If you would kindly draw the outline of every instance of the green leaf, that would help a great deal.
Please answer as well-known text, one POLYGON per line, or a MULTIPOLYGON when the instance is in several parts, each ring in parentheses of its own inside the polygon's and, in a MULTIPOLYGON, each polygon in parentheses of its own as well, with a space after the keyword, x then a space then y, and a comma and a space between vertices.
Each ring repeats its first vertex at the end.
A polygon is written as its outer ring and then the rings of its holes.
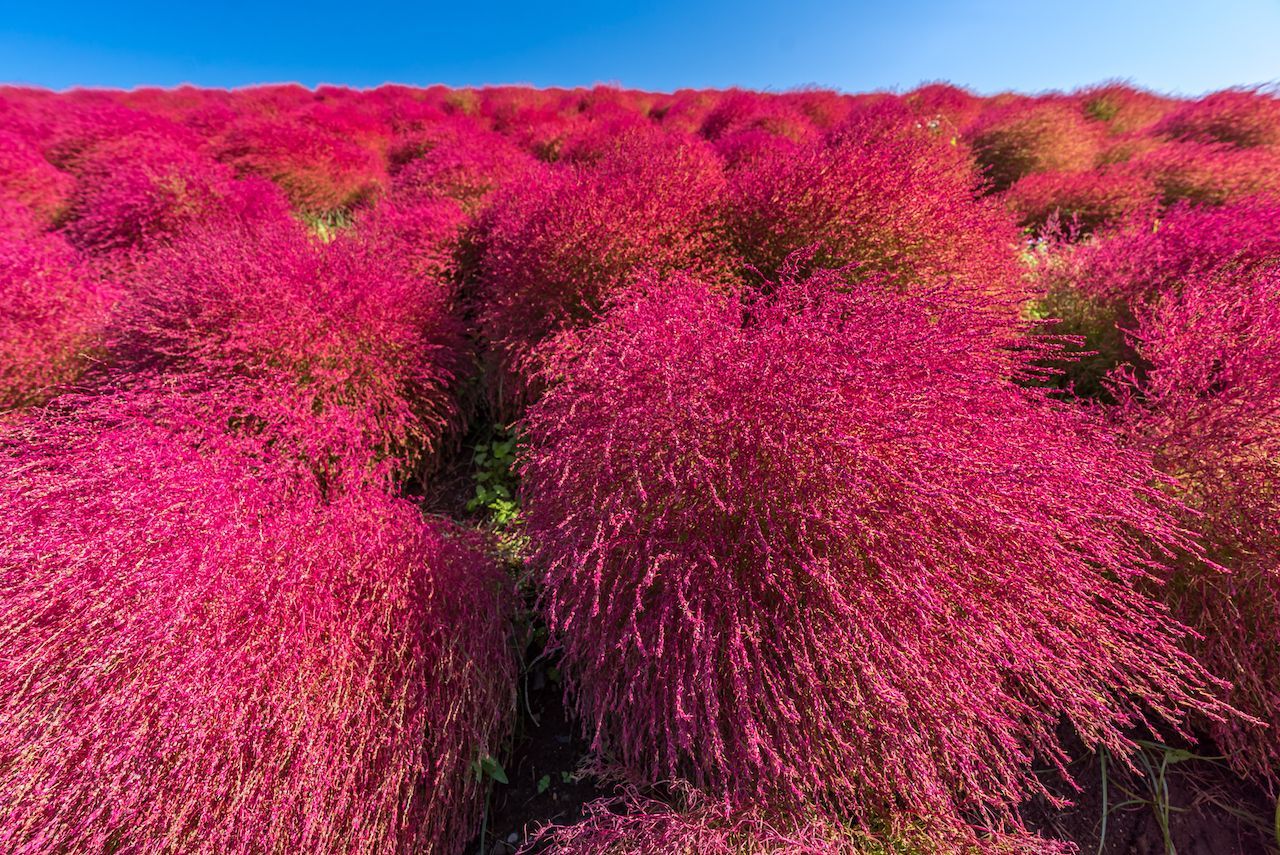
POLYGON ((483 773, 497 782, 505 785, 510 783, 501 764, 493 756, 487 755, 480 762, 480 767, 483 773))
POLYGON ((544 793, 550 787, 551 779, 550 775, 544 775, 537 781, 537 793, 540 794, 544 793))

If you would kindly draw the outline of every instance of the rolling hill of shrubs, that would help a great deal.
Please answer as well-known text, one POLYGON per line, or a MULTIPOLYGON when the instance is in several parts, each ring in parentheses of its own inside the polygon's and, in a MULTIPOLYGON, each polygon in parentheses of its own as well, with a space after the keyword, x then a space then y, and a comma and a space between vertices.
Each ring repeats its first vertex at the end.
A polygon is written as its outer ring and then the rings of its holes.
POLYGON ((1185 101, 1114 83, 1067 94, 979 96, 943 83, 904 93, 787 92, 297 87, 54 92, 0 87, 0 852, 24 853, 485 853, 490 804, 522 727, 530 659, 549 657, 588 757, 581 771, 612 792, 573 821, 545 826, 525 848, 571 855, 1063 853, 1074 845, 1026 819, 1033 801, 1061 810, 1075 794, 1080 749, 1137 780, 1152 748, 1207 755, 1270 805, 1280 793, 1280 99, 1246 88, 1185 101))

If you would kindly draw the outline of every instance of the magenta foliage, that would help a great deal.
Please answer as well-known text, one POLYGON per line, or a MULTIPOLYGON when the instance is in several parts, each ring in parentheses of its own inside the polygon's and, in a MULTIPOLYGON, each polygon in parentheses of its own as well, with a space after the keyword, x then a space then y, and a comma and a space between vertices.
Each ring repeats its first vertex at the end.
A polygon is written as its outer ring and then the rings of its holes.
POLYGON ((458 852, 476 830, 483 794, 470 765, 501 747, 513 701, 505 577, 472 535, 423 517, 415 506, 374 489, 348 492, 330 502, 219 434, 180 397, 143 396, 77 400, 12 427, 0 439, 0 702, 0 849, 10 852, 224 853, 319 853, 458 852))
POLYGON ((1014 103, 989 109, 965 132, 975 154, 994 190, 1003 190, 1024 176, 1039 172, 1080 172, 1093 167, 1100 150, 1100 130, 1084 116, 1078 105, 1067 100, 1047 99, 1014 103))
POLYGON ((730 801, 830 805, 864 823, 900 813, 953 834, 966 834, 965 818, 1017 826, 1014 806, 1041 787, 1030 766, 1033 755, 1061 769, 1066 756, 1054 732, 1061 717, 1072 723, 1087 743, 1129 754, 1128 727, 1141 723, 1177 725, 1189 710, 1217 716, 1216 685, 1177 645, 1183 630, 1138 589, 1163 574, 1167 550, 1188 547, 1145 455, 1121 447, 1091 414, 1010 382, 981 350, 996 319, 940 300, 826 275, 779 284, 773 298, 746 303, 683 276, 622 302, 582 339, 579 358, 554 366, 563 378, 529 413, 525 479, 531 560, 543 582, 546 620, 561 640, 572 702, 595 749, 652 781, 679 777, 730 801))
POLYGON ((28 211, 5 201, 0 201, 0 412, 40 401, 55 387, 73 381, 85 365, 85 355, 97 344, 109 303, 106 291, 95 283, 72 248, 60 236, 38 233, 28 211))
POLYGON ((155 140, 196 149, 204 142, 196 133, 161 116, 127 108, 111 101, 101 100, 92 93, 83 93, 79 100, 75 93, 65 96, 50 113, 48 131, 41 141, 42 151, 52 164, 76 173, 83 158, 100 144, 127 137, 137 140, 155 140))
POLYGON ((425 198, 392 196, 362 214, 356 220, 360 238, 366 241, 368 254, 384 258, 429 287, 452 297, 459 274, 459 256, 464 232, 469 222, 466 212, 459 203, 449 198, 425 198))
POLYGON ((15 202, 26 206, 38 215, 46 225, 56 221, 64 208, 74 182, 71 176, 61 172, 51 165, 35 146, 15 134, 0 131, 0 202, 15 202))
POLYGON ((1280 145, 1280 100, 1273 93, 1253 90, 1230 89, 1210 94, 1201 99, 1184 103, 1164 119, 1154 130, 1168 137, 1206 143, 1221 143, 1243 148, 1280 145))
POLYGON ((1253 197, 1280 198, 1280 151, 1269 148, 1254 148, 1242 149, 1216 144, 1192 142, 1173 142, 1156 147, 1133 158, 1132 165, 1146 172, 1156 184, 1163 202, 1170 205, 1183 201, 1200 204, 1220 204, 1247 200, 1253 197))
POLYGON ((1126 134, 1149 129, 1179 105, 1177 101, 1123 84, 1107 84, 1085 90, 1076 94, 1081 103, 1085 115, 1104 124, 1111 134, 1126 134))
POLYGON ((240 174, 257 175, 270 179, 281 187, 295 208, 307 214, 321 215, 371 201, 384 191, 386 183, 385 166, 380 154, 340 135, 294 117, 251 120, 240 121, 224 133, 217 144, 218 158, 233 165, 240 174))
POLYGON ((789 102, 780 96, 737 90, 731 90, 721 96, 702 124, 699 132, 709 140, 715 141, 740 133, 759 130, 799 142, 814 136, 815 130, 814 125, 798 105, 789 102))
POLYGON ((1087 172, 1043 172, 1026 175, 1011 186, 1002 198, 1023 226, 1040 234, 1052 221, 1074 229, 1079 234, 1086 234, 1104 225, 1120 222, 1154 206, 1157 196, 1155 183, 1140 170, 1133 169, 1125 163, 1087 172))
POLYGON ((925 121, 943 128, 952 136, 957 136, 983 112, 983 99, 967 90, 945 83, 931 83, 920 87, 903 96, 904 103, 925 121))
POLYGON ((1236 265, 1191 272, 1138 314, 1136 347, 1150 367, 1136 392, 1121 403, 1125 426, 1136 440, 1152 450, 1161 469, 1179 480, 1180 496, 1195 510, 1186 523, 1203 531, 1212 557, 1230 570, 1225 574, 1201 562, 1186 562, 1168 592, 1176 614, 1201 634, 1192 646, 1204 665, 1232 683, 1231 704, 1265 723, 1265 727, 1237 719, 1214 723, 1211 732, 1235 769, 1267 783, 1275 794, 1280 786, 1280 582, 1280 310, 1280 264, 1246 268, 1236 265))
POLYGON ((136 285, 114 319, 108 342, 113 365, 119 370, 191 375, 217 381, 245 378, 290 389, 301 403, 298 428, 305 431, 318 417, 357 418, 369 451, 410 464, 432 458, 459 417, 452 387, 466 368, 464 333, 451 308, 448 284, 418 278, 360 234, 325 244, 310 238, 291 221, 250 227, 200 229, 152 254, 138 272, 136 285))
POLYGON ((1213 208, 1177 206, 1157 217, 1140 217, 1098 235, 1094 242, 1074 248, 1053 276, 1093 300, 1103 303, 1119 302, 1129 307, 1156 296, 1189 274, 1230 264, 1255 265, 1280 258, 1280 203, 1249 203, 1213 208))
POLYGON ((791 253, 816 245, 815 265, 830 267, 857 264, 869 270, 891 272, 911 281, 955 280, 959 290, 1009 294, 1019 291, 1019 270, 1013 248, 1017 239, 1011 220, 995 204, 975 199, 976 179, 973 169, 946 140, 926 128, 901 106, 890 105, 862 110, 846 127, 804 147, 775 146, 761 151, 734 171, 728 222, 734 244, 743 257, 767 276, 776 276, 791 253))
POLYGON ((504 387, 502 397, 517 404, 535 395, 547 340, 592 318, 607 297, 644 269, 691 269, 713 278, 728 278, 731 267, 714 232, 724 185, 722 164, 706 143, 680 136, 643 134, 620 139, 612 150, 593 163, 542 168, 495 202, 486 224, 480 281, 481 329, 491 349, 495 371, 504 387))
POLYGON ((525 852, 544 852, 550 855, 783 855, 881 855, 897 852, 927 855, 1062 855, 1068 848, 1028 834, 993 834, 977 842, 963 837, 921 833, 919 828, 907 828, 871 835, 817 814, 771 815, 759 806, 733 807, 713 802, 687 791, 677 807, 631 791, 623 798, 598 800, 585 806, 585 818, 572 825, 543 827, 525 852))
POLYGON ((457 200, 469 210, 479 209, 498 188, 522 176, 535 166, 535 159, 504 138, 468 122, 456 121, 432 126, 397 142, 391 149, 390 156, 394 191, 409 198, 441 196, 457 200))
POLYGON ((97 251, 147 251, 180 235, 191 226, 211 227, 221 223, 230 228, 240 221, 283 220, 288 214, 288 205, 278 189, 259 177, 237 180, 231 169, 212 160, 208 155, 165 140, 125 138, 97 146, 80 164, 76 186, 65 218, 67 237, 80 248, 97 251))

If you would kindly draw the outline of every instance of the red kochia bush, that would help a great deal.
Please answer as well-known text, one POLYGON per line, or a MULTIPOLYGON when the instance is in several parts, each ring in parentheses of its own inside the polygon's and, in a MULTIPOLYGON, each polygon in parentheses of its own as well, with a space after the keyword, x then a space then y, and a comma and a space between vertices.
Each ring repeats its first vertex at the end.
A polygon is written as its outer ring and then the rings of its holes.
POLYGON ((1280 198, 1280 150, 1269 148, 1240 149, 1222 145, 1192 142, 1173 142, 1136 155, 1130 162, 1131 167, 1145 171, 1156 184, 1162 201, 1167 205, 1182 201, 1200 204, 1220 204, 1247 200, 1253 197, 1280 198))
POLYGON ((1029 834, 993 834, 976 845, 971 839, 920 834, 918 828, 888 835, 873 835, 857 831, 838 821, 817 815, 798 816, 772 815, 758 806, 732 807, 711 802, 692 793, 677 807, 632 792, 622 799, 602 799, 585 806, 586 817, 573 825, 543 827, 523 852, 553 855, 770 855, 882 855, 901 852, 918 855, 1057 855, 1068 848, 1029 834))
POLYGON ((52 388, 75 379, 84 366, 84 354, 98 340, 108 304, 106 293, 89 276, 74 250, 58 235, 39 233, 27 210, 0 200, 0 412, 41 400, 52 388))
POLYGON ((798 106, 780 96, 739 90, 732 90, 723 94, 701 125, 700 133, 708 139, 714 141, 740 133, 756 130, 798 141, 811 137, 815 131, 814 125, 798 106))
POLYGON ((279 190, 263 179, 252 177, 238 181, 231 169, 192 149, 163 140, 125 138, 98 146, 82 161, 67 217, 66 235, 78 247, 96 251, 145 251, 174 238, 192 226, 228 221, 283 220, 288 214, 288 205, 279 190))
POLYGON ((441 294, 452 297, 459 270, 459 254, 463 233, 469 221, 466 212, 459 203, 449 198, 415 198, 401 199, 397 197, 385 200, 356 219, 357 227, 369 253, 379 255, 431 288, 440 290, 441 294))
POLYGON ((1168 591, 1176 614, 1201 634, 1192 647, 1205 666, 1232 683, 1231 704, 1266 723, 1266 727, 1235 720, 1215 723, 1213 735, 1235 769, 1269 785, 1274 793, 1280 786, 1280 552, 1280 309, 1280 264, 1251 268, 1236 265, 1192 273, 1138 315, 1137 348, 1150 367, 1139 388, 1140 396, 1126 398, 1121 409, 1131 435, 1154 451, 1159 467, 1179 480, 1180 495, 1197 513, 1187 523, 1204 531, 1211 555, 1228 569, 1228 574, 1194 561, 1185 563, 1168 591))
POLYGON ((385 189, 386 179, 384 161, 379 154, 337 134, 293 118, 245 120, 230 128, 217 143, 218 158, 233 165, 240 174, 256 175, 271 179, 282 188, 295 208, 307 214, 322 215, 373 200, 385 189))
POLYGON ((1042 312, 1064 322, 1059 331, 1084 336, 1084 350, 1094 351, 1064 365, 1079 395, 1108 398, 1111 394, 1105 376, 1121 362, 1141 367, 1142 360, 1124 331, 1135 327, 1134 310, 1174 288, 1185 278, 1228 265, 1238 270, 1252 269, 1280 258, 1280 205, 1255 203, 1210 208, 1179 205, 1165 211, 1136 217, 1100 231, 1087 241, 1059 245, 1043 256, 1037 270, 1042 312))
POLYGON ((469 210, 478 210, 499 187, 520 177, 537 164, 533 157, 508 140, 469 121, 456 120, 431 126, 398 141, 389 152, 394 192, 404 198, 426 198, 445 197, 456 200, 469 210))
POLYGON ((1017 103, 993 109, 977 120, 967 134, 975 155, 994 189, 1003 190, 1025 175, 1038 172, 1068 172, 1089 170, 1100 152, 1100 134, 1098 128, 1086 120, 1078 105, 1068 101, 1050 100, 1017 103))
POLYGON ((1178 102, 1148 91, 1121 84, 1112 84, 1091 88, 1077 94, 1085 115, 1104 124, 1111 134, 1127 134, 1147 129, 1178 107, 1178 102))
POLYGON ((1136 588, 1162 573, 1166 548, 1187 545, 1157 489, 1148 457, 1120 446, 1091 414, 1015 384, 998 372, 986 315, 828 274, 778 285, 773 298, 740 301, 682 276, 627 299, 581 336, 580 358, 556 366, 563 377, 527 415, 528 451, 523 470, 529 535, 548 624, 561 640, 570 698, 595 749, 652 782, 677 776, 729 802, 826 805, 864 824, 901 815, 949 834, 968 835, 964 818, 1016 827, 1015 804, 1041 787, 1031 769, 1034 755, 1061 769, 1066 757, 1054 730, 1063 717, 1091 744, 1125 755, 1135 747, 1124 733, 1139 722, 1176 724, 1190 709, 1215 714, 1214 683, 1177 645, 1183 630, 1136 588))
POLYGON ((918 120, 899 106, 887 105, 858 114, 848 126, 811 145, 764 148, 734 171, 727 225, 737 251, 767 276, 776 276, 791 253, 817 244, 814 264, 829 267, 859 264, 867 269, 892 272, 907 281, 955 280, 959 290, 1016 291, 1020 272, 1013 249, 1018 237, 1009 218, 994 204, 975 199, 976 178, 970 164, 945 139, 919 127, 918 120))
POLYGON ((1089 172, 1071 173, 1046 172, 1029 174, 1013 184, 1004 196, 1004 201, 1022 225, 1040 233, 1054 218, 1063 226, 1073 228, 1083 235, 1109 223, 1120 222, 1142 210, 1154 206, 1157 194, 1154 182, 1142 172, 1121 164, 1089 172))
POLYGON ((1270 93, 1250 90, 1231 89, 1210 94, 1200 99, 1186 102, 1162 121, 1154 130, 1168 137, 1205 143, 1220 143, 1243 148, 1280 145, 1280 100, 1270 93))
POLYGON ((133 292, 121 308, 109 334, 110 361, 119 369, 147 373, 159 371, 220 381, 237 378, 290 387, 302 402, 302 426, 331 412, 362 419, 364 439, 373 453, 397 457, 409 465, 433 456, 458 414, 451 386, 465 368, 464 333, 449 306, 451 296, 447 284, 412 276, 401 264, 358 235, 325 245, 308 237, 297 224, 272 222, 253 227, 202 229, 153 253, 137 274, 133 292))
POLYGON ((945 83, 931 83, 920 87, 904 95, 903 102, 926 123, 935 124, 951 137, 959 135, 983 111, 983 99, 967 90, 945 83))
POLYGON ((594 163, 544 169, 495 201, 488 220, 481 263, 480 322, 503 387, 503 397, 518 403, 535 393, 535 377, 544 356, 539 349, 549 337, 590 319, 608 296, 644 268, 697 270, 711 277, 725 278, 730 267, 713 233, 725 179, 720 161, 705 142, 667 134, 639 134, 621 139, 594 163))
POLYGON ((0 437, 0 685, 0 849, 9 852, 225 853, 385 853, 460 852, 479 822, 482 792, 470 764, 500 748, 513 699, 504 574, 466 532, 423 518, 415 506, 374 489, 348 493, 327 504, 287 474, 245 456, 213 431, 186 423, 182 404, 106 399, 23 423, 0 437))
POLYGON ((1052 276, 1061 284, 1072 288, 1091 300, 1132 306, 1157 296, 1190 274, 1212 270, 1226 264, 1256 266, 1280 259, 1280 204, 1256 202, 1212 208, 1179 205, 1155 217, 1140 217, 1099 234, 1094 242, 1075 247, 1052 276))
POLYGON ((194 149, 199 148, 203 141, 195 132, 159 115, 132 109, 102 99, 102 93, 82 92, 63 96, 47 106, 46 129, 39 141, 42 152, 49 161, 58 168, 76 172, 83 157, 100 144, 125 137, 139 139, 164 140, 194 149))
POLYGON ((0 131, 0 203, 15 202, 26 206, 39 216, 45 225, 53 223, 62 212, 74 182, 71 176, 59 171, 46 160, 35 146, 14 134, 0 131))

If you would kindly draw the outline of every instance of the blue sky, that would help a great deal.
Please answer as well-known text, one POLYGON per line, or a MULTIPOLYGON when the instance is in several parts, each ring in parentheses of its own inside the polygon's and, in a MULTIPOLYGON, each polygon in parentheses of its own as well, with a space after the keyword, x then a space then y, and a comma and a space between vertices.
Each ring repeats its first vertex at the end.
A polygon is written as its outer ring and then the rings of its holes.
POLYGON ((1205 0, 1201 2, 1096 2, 1092 0, 950 3, 922 0, 875 3, 733 2, 497 3, 414 4, 411 0, 322 0, 282 4, 220 0, 193 4, 8 0, 0 5, 0 80, 53 87, 163 85, 238 86, 262 82, 337 83, 364 87, 386 82, 462 85, 525 83, 541 86, 573 86, 612 83, 652 90, 733 85, 778 90, 811 84, 847 90, 908 89, 924 81, 947 80, 981 91, 1068 89, 1109 79, 1127 79, 1160 91, 1190 95, 1230 85, 1280 81, 1280 0, 1205 0))

